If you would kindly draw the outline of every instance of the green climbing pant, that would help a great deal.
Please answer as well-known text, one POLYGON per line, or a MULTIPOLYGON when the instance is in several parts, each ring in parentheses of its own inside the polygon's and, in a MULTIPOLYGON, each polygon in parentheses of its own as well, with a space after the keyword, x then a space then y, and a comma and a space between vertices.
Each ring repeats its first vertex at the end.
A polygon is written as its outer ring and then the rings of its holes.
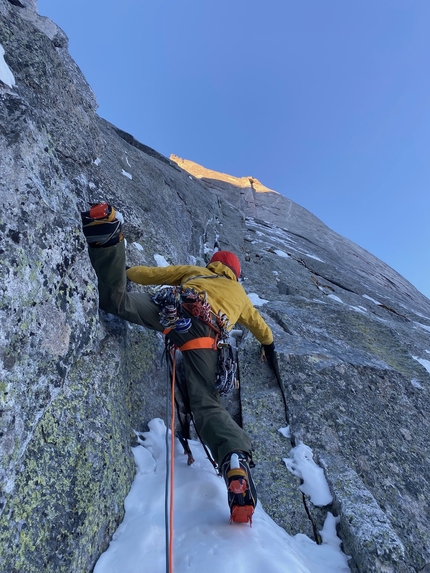
MULTIPOLYGON (((232 451, 243 451, 251 454, 251 441, 247 434, 232 418, 220 402, 219 394, 214 388, 218 357, 216 351, 204 349, 186 351, 182 354, 187 388, 191 409, 197 429, 203 441, 209 448, 216 462, 220 465, 225 457, 232 451)), ((126 291, 125 256, 124 240, 114 246, 105 248, 89 248, 90 259, 98 277, 99 299, 100 308, 107 312, 118 316, 126 320, 154 330, 162 332, 164 328, 159 321, 159 308, 147 293, 131 293, 126 291)), ((213 331, 205 324, 198 319, 192 318, 192 328, 186 333, 178 333, 173 329, 169 334, 169 339, 178 346, 198 337, 213 335, 213 331)))

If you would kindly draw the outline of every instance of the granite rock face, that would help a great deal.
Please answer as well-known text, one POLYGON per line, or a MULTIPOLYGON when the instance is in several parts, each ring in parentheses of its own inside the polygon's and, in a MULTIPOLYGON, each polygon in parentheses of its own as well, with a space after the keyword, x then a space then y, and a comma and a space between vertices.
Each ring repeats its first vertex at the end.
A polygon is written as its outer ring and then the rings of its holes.
POLYGON ((143 431, 151 417, 164 417, 165 372, 159 361, 164 344, 160 336, 98 312, 97 284, 80 230, 79 211, 104 198, 125 214, 128 264, 154 264, 157 253, 173 264, 206 264, 215 245, 237 252, 243 265, 244 288, 263 304, 260 308, 275 333, 281 381, 260 361, 258 344, 245 332, 240 350, 240 404, 230 404, 255 442, 255 475, 264 508, 291 534, 302 532, 317 539, 327 511, 340 516, 339 533, 353 570, 363 572, 419 572, 430 564, 429 481, 430 301, 382 261, 332 231, 310 213, 251 177, 237 178, 214 172, 176 157, 166 158, 96 115, 96 98, 67 50, 68 38, 53 22, 37 14, 35 1, 0 0, 0 43, 17 84, 12 89, 0 83, 0 399, 1 409, 0 454, 1 513, 0 520, 0 572, 89 573, 123 516, 123 501, 135 473, 130 448, 135 431, 143 431), (300 481, 287 470, 283 460, 299 442, 307 445, 324 471, 333 496, 332 505, 317 509, 298 488, 300 481), (277 430, 288 425, 292 436, 288 440, 277 430))

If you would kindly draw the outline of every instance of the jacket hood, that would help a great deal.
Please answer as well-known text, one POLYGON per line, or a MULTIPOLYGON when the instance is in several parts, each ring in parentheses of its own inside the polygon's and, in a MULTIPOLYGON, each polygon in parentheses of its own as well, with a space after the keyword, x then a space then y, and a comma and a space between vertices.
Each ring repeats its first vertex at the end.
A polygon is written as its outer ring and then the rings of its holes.
POLYGON ((226 265, 218 261, 208 263, 207 267, 210 271, 218 275, 224 276, 234 281, 237 281, 237 278, 234 272, 226 265))

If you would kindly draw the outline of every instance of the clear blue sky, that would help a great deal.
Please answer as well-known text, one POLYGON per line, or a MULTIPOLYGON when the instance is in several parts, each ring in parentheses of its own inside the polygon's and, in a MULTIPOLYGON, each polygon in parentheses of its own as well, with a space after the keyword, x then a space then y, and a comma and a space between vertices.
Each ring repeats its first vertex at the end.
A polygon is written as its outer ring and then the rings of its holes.
POLYGON ((71 53, 97 95, 100 115, 168 157, 172 153, 214 169, 237 176, 252 176, 311 211, 333 229, 387 262, 430 298, 430 0, 269 0, 151 0, 38 0, 39 12, 57 22, 69 36, 71 53))

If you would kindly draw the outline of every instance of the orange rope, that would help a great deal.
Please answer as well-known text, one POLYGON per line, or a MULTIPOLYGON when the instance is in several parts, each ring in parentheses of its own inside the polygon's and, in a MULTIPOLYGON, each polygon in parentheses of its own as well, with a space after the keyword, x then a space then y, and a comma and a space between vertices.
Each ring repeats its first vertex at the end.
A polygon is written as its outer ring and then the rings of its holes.
POLYGON ((170 497, 169 520, 169 572, 173 573, 173 537, 174 525, 173 521, 174 515, 174 453, 175 431, 175 386, 176 364, 176 348, 173 352, 172 379, 171 386, 171 452, 170 475, 170 497))

